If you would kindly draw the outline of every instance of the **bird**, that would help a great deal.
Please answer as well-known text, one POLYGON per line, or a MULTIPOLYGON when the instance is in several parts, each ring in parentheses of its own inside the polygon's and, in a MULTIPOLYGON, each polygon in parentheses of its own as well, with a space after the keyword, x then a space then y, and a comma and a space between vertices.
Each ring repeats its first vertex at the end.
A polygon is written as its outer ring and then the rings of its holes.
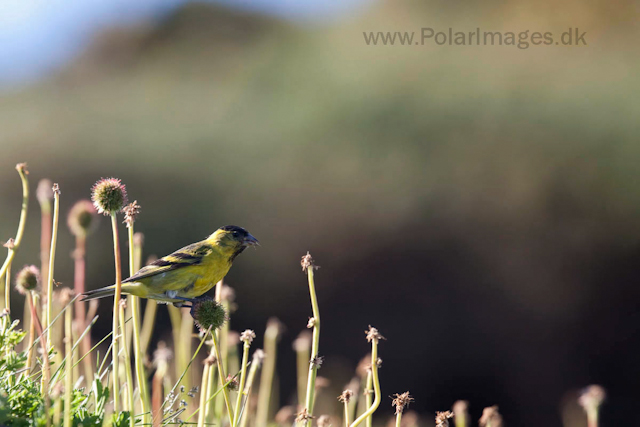
MULTIPOLYGON (((259 246, 259 241, 242 227, 227 225, 218 229, 204 240, 184 247, 145 266, 132 276, 122 281, 121 292, 126 295, 133 295, 143 298, 152 299, 162 303, 171 303, 177 306, 183 306, 185 302, 194 303, 224 277, 230 269, 235 258, 249 246, 259 246)), ((115 295, 116 284, 83 293, 82 301, 86 301, 115 295)))

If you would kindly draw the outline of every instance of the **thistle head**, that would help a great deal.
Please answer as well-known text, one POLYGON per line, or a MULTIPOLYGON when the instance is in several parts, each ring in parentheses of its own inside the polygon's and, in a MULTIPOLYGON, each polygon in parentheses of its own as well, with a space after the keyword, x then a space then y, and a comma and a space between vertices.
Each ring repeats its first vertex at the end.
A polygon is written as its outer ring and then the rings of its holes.
POLYGON ((74 204, 69 213, 67 220, 68 227, 73 235, 77 237, 84 237, 94 231, 97 225, 97 212, 93 204, 88 200, 80 200, 74 204))
POLYGON ((399 414, 403 413, 405 407, 407 407, 410 403, 414 401, 413 397, 410 395, 409 391, 400 394, 396 393, 395 395, 391 396, 392 400, 392 404, 395 408, 395 414, 399 414))
POLYGON ((227 314, 223 306, 214 299, 210 297, 204 297, 193 303, 191 310, 191 314, 194 319, 196 324, 200 330, 208 330, 209 328, 213 331, 221 327, 227 321, 227 314))
POLYGON ((36 266, 32 265, 27 265, 21 269, 18 273, 16 277, 16 289, 19 293, 24 295, 31 291, 36 289, 40 281, 40 271, 36 266))
POLYGON ((126 187, 122 184, 120 179, 112 178, 106 178, 96 182, 92 188, 92 200, 98 212, 107 215, 113 215, 121 211, 127 202, 127 196, 126 187))
POLYGON ((53 199, 53 193, 52 189, 53 183, 48 179, 43 179, 39 181, 36 192, 38 202, 42 205, 47 203, 53 199))

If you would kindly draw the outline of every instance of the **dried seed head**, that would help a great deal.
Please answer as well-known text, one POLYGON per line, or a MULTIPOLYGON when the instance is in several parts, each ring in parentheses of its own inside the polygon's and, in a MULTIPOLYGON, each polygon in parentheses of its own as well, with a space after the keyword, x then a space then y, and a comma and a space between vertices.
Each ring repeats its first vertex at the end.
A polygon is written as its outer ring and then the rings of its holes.
POLYGON ((227 388, 232 391, 237 391, 239 387, 239 382, 236 376, 234 376, 230 374, 228 374, 225 383, 228 383, 227 388))
POLYGON ((72 207, 67 218, 67 224, 72 234, 77 237, 81 237, 90 234, 90 232, 94 231, 98 223, 98 214, 93 204, 88 200, 80 200, 72 207))
POLYGON ((301 261, 302 271, 305 272, 310 268, 315 269, 319 269, 320 267, 315 265, 312 257, 308 251, 305 256, 303 256, 301 261))
POLYGON ((448 427, 449 425, 448 419, 452 418, 455 415, 450 411, 445 411, 443 412, 436 412, 435 423, 436 421, 436 427, 448 427))
POLYGON ((395 414, 401 414, 404 410, 404 408, 408 406, 415 399, 410 395, 409 391, 400 394, 396 393, 395 395, 391 396, 392 404, 395 408, 395 414))
POLYGON ((498 405, 493 406, 484 408, 481 418, 479 419, 479 423, 480 427, 502 427, 502 417, 498 411, 498 405))
POLYGON ((597 412, 599 408, 605 399, 606 395, 604 388, 598 385, 590 385, 581 391, 578 401, 579 404, 587 413, 592 412, 597 412))
POLYGON ((323 363, 324 361, 324 356, 316 356, 312 358, 311 357, 310 364, 317 369, 319 369, 323 363))
POLYGON ((15 247, 15 240, 12 237, 3 244, 3 247, 8 248, 6 249, 13 250, 15 247))
POLYGON ((26 175, 30 174, 29 173, 27 169, 27 163, 20 163, 16 164, 16 169, 17 171, 25 174, 26 175))
POLYGON ((339 397, 338 395, 338 400, 343 403, 349 403, 354 394, 354 392, 350 389, 345 389, 339 397))
POLYGON ((157 348, 154 352, 154 358, 153 362, 156 367, 160 364, 165 364, 169 362, 173 357, 173 353, 170 348, 167 347, 165 341, 159 341, 157 348))
POLYGON ((317 427, 330 427, 332 426, 331 417, 327 415, 322 415, 318 418, 317 423, 317 427))
POLYGON ((298 336, 292 343, 292 347, 296 352, 300 352, 309 351, 311 347, 312 338, 312 334, 308 331, 304 330, 298 336))
POLYGON ((303 408, 301 412, 296 415, 295 421, 298 423, 304 423, 314 418, 316 418, 309 414, 307 409, 303 408))
POLYGON ((464 426, 468 424, 469 417, 468 410, 468 402, 464 400, 458 400, 453 404, 452 409, 453 413, 457 420, 464 420, 464 426))
POLYGON ((127 196, 126 187, 122 184, 120 179, 112 178, 107 178, 99 180, 92 188, 92 200, 98 212, 107 215, 115 214, 121 211, 127 202, 127 196))
POLYGON ((196 324, 200 330, 206 330, 210 328, 213 331, 221 327, 227 320, 227 314, 223 306, 214 299, 210 297, 203 297, 193 304, 190 312, 195 321, 196 324))
POLYGON ((376 342, 382 340, 386 340, 378 331, 378 330, 370 325, 369 324, 369 328, 366 332, 365 330, 366 337, 368 342, 371 342, 375 340, 376 342))
POLYGON ((122 208, 125 214, 125 218, 123 222, 125 223, 127 228, 132 227, 135 221, 136 216, 140 213, 140 207, 137 203, 137 200, 133 200, 135 201, 122 208))
POLYGON ((47 203, 53 199, 53 193, 52 189, 53 183, 47 179, 43 179, 39 181, 36 192, 37 199, 41 205, 47 203))
POLYGON ((241 333, 240 336, 240 341, 241 341, 247 345, 251 345, 252 341, 256 338, 256 333, 252 330, 248 329, 241 333))
POLYGON ((24 266, 16 276, 16 290, 20 293, 24 295, 28 292, 37 289, 38 285, 40 281, 40 271, 36 266, 32 265, 24 266))
POLYGON ((52 191, 53 191, 55 197, 56 194, 59 195, 61 194, 60 188, 58 183, 54 183, 52 187, 52 191))

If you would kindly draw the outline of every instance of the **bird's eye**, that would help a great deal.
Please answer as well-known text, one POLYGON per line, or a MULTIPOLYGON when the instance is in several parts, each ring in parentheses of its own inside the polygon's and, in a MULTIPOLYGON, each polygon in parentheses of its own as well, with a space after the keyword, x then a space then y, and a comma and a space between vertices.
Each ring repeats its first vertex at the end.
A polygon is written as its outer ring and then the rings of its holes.
POLYGON ((233 231, 232 233, 233 237, 237 238, 239 235, 240 234, 236 231, 233 231))

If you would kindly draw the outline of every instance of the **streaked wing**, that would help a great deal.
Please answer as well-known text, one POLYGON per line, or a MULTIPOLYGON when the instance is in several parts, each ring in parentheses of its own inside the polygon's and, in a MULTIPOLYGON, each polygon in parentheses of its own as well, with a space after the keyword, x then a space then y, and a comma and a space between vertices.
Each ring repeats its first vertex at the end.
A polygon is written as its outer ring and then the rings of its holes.
POLYGON ((213 248, 205 242, 199 242, 187 246, 176 251, 171 254, 157 260, 141 269, 134 275, 126 279, 121 283, 135 282, 147 278, 178 269, 189 266, 197 265, 201 263, 203 258, 211 252, 213 248))

